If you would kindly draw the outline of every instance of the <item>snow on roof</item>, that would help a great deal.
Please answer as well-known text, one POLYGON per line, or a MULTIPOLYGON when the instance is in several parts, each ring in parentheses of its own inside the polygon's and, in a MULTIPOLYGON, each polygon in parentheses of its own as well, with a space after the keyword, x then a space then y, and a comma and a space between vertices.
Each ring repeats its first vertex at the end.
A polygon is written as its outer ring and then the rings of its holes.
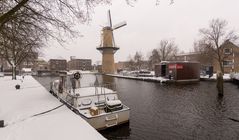
MULTIPOLYGON (((217 79, 217 74, 215 72, 212 77, 208 78, 208 75, 202 76, 204 75, 200 75, 200 78, 213 79, 217 79)), ((231 78, 230 74, 224 74, 223 77, 224 80, 230 80, 231 78)))
POLYGON ((32 68, 22 68, 22 71, 29 72, 33 71, 30 69, 32 68))
POLYGON ((0 95, 0 120, 4 120, 4 122, 7 126, 0 128, 0 139, 3 140, 55 140, 78 139, 88 139, 93 140, 106 139, 101 135, 82 118, 71 111, 64 105, 57 109, 47 113, 38 116, 32 117, 35 114, 41 113, 54 108, 62 104, 34 79, 30 76, 25 76, 25 78, 21 80, 11 80, 11 77, 5 77, 0 79, 1 90, 0 95), (17 84, 21 85, 20 90, 16 90, 14 86, 17 84))
POLYGON ((68 74, 72 74, 78 72, 84 74, 92 74, 97 73, 93 71, 89 71, 77 70, 71 70, 68 72, 68 74))
POLYGON ((178 56, 184 56, 193 55, 197 55, 201 53, 199 52, 188 52, 186 53, 182 53, 175 55, 178 56))

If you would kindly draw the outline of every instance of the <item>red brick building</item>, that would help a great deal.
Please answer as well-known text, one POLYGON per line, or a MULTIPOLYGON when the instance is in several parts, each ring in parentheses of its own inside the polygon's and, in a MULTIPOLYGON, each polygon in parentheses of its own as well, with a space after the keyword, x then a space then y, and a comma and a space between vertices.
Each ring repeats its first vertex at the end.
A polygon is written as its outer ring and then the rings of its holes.
MULTIPOLYGON (((237 72, 239 72, 239 47, 234 44, 228 40, 221 45, 220 50, 221 56, 223 60, 223 65, 224 73, 237 72)), ((201 63, 201 65, 208 66, 213 66, 214 73, 220 70, 220 66, 217 60, 216 60, 214 56, 202 56, 202 54, 195 52, 192 53, 182 54, 177 55, 175 58, 176 61, 197 61, 201 63)))
POLYGON ((66 71, 67 69, 67 61, 64 59, 50 59, 49 62, 49 70, 53 72, 62 71, 66 71))
POLYGON ((92 68, 92 60, 90 59, 74 59, 72 57, 70 61, 68 61, 68 70, 92 70, 93 66, 92 68))

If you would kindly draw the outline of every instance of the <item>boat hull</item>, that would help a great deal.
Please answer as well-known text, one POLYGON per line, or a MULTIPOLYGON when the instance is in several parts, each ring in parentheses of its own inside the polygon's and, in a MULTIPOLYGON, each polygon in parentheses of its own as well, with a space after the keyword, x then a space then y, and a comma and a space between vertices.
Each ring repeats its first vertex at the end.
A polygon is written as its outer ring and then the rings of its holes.
POLYGON ((126 108, 121 110, 108 113, 102 115, 98 115, 93 117, 88 118, 84 116, 84 115, 79 112, 79 113, 82 117, 84 119, 93 127, 98 130, 101 130, 109 128, 115 126, 125 123, 129 122, 130 113, 130 109, 128 107, 126 108))

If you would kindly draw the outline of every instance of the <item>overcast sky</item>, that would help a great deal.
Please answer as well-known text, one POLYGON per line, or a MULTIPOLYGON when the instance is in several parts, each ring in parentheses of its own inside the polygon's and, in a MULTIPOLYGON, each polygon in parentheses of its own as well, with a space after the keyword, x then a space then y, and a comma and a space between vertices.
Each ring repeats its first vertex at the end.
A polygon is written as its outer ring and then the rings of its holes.
POLYGON ((126 61, 129 55, 134 55, 136 51, 141 51, 146 59, 150 51, 158 46, 161 39, 174 39, 180 50, 186 52, 192 50, 194 41, 199 38, 198 30, 204 27, 208 27, 209 21, 214 18, 220 18, 228 21, 228 26, 230 29, 234 29, 239 32, 239 0, 175 0, 173 4, 170 5, 170 0, 158 0, 160 1, 159 5, 156 5, 156 0, 138 0, 133 7, 126 4, 125 0, 114 0, 112 5, 104 6, 97 6, 94 10, 95 13, 92 16, 92 21, 87 25, 79 25, 78 27, 83 37, 76 38, 68 41, 68 43, 63 47, 57 44, 53 43, 43 50, 43 57, 47 60, 51 58, 63 58, 69 60, 70 56, 76 56, 76 58, 87 59, 92 59, 93 63, 100 60, 102 56, 100 52, 95 49, 100 43, 101 25, 107 25, 107 10, 110 9, 112 18, 113 25, 125 20, 128 25, 114 31, 115 41, 120 48, 120 49, 115 55, 115 61, 126 61))

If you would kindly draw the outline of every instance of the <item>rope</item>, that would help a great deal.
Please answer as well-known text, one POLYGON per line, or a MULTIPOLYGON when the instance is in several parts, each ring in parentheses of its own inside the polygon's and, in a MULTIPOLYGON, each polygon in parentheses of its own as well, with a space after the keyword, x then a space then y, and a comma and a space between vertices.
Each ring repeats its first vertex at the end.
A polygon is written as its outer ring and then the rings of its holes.
POLYGON ((13 122, 9 124, 4 125, 4 127, 15 124, 18 122, 20 122, 24 121, 33 117, 39 116, 50 112, 55 110, 63 106, 65 104, 62 104, 58 106, 49 110, 39 113, 33 115, 26 118, 22 119, 18 121, 13 122))
POLYGON ((239 122, 239 120, 229 117, 227 118, 235 122, 239 122))
POLYGON ((31 116, 32 117, 33 117, 45 114, 55 110, 63 106, 65 104, 62 104, 52 109, 39 113, 31 116))

